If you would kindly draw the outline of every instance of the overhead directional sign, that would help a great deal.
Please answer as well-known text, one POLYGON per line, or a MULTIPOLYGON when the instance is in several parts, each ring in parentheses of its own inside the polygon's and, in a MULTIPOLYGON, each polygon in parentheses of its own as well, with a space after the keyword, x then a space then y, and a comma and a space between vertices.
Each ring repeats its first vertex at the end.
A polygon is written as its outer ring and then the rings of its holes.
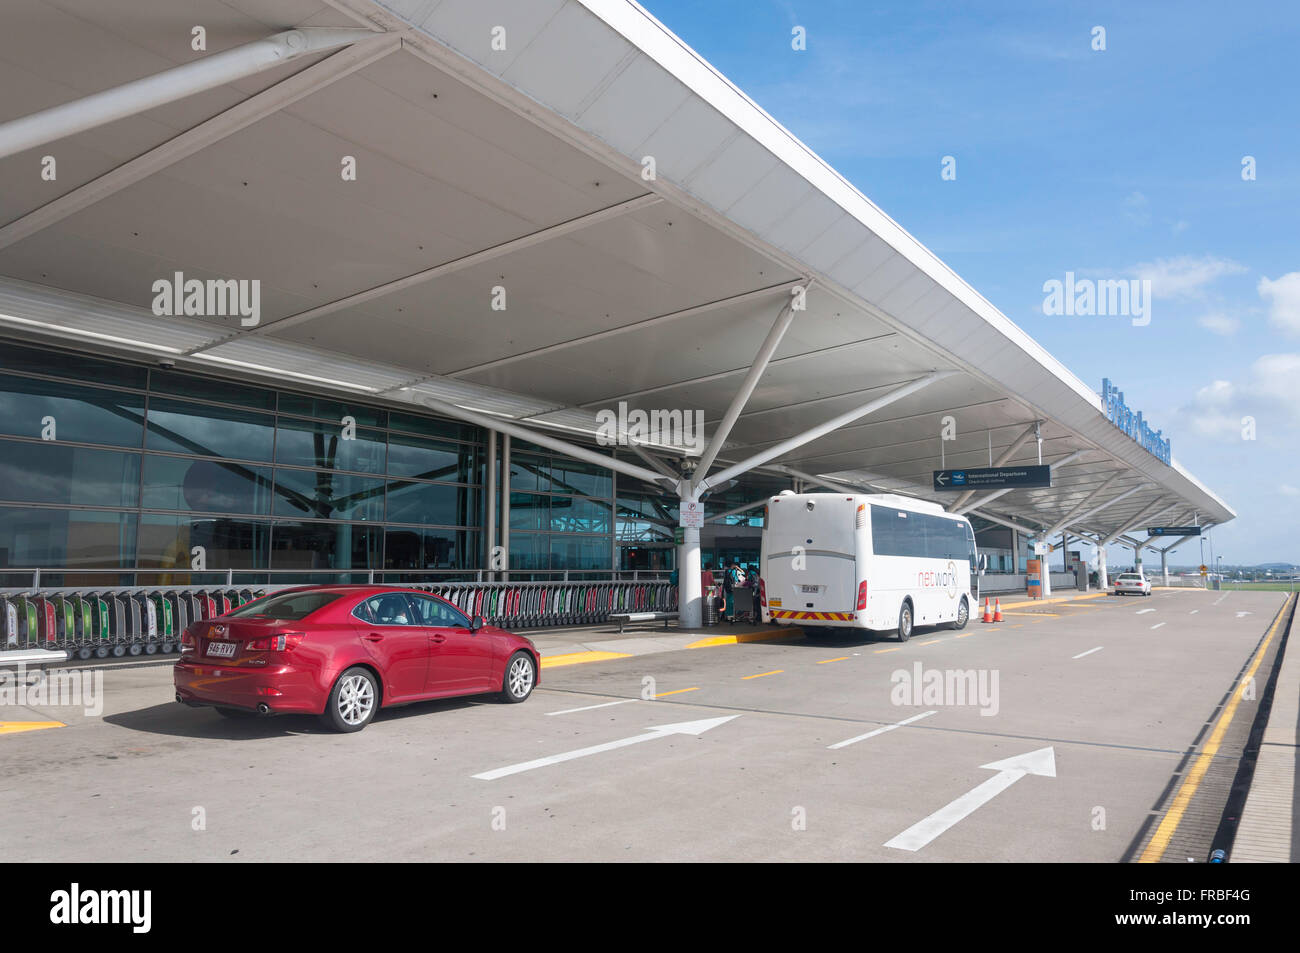
POLYGON ((717 718, 655 726, 647 729, 641 734, 618 740, 541 758, 484 772, 474 775, 474 779, 491 780, 613 750, 632 745, 680 734, 696 736, 740 716, 732 715, 717 718))
POLYGON ((1051 468, 1047 465, 941 470, 933 471, 934 490, 958 490, 1016 488, 1042 488, 1051 486, 1051 468))
POLYGON ((917 851, 1028 774, 1056 778, 1054 748, 1049 747, 980 766, 999 773, 887 842, 883 846, 908 851, 917 851))
POLYGON ((1176 526, 1174 527, 1147 527, 1147 532, 1149 536, 1171 536, 1175 537, 1192 536, 1198 536, 1201 532, 1201 527, 1197 526, 1176 526))

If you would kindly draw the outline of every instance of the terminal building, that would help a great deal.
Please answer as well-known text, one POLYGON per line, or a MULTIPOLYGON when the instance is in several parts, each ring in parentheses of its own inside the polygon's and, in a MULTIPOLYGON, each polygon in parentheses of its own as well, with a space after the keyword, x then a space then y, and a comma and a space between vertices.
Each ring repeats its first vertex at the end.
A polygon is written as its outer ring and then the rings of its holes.
POLYGON ((640 6, 627 0, 174 0, 160 16, 154 3, 24 0, 0 39, 0 588, 11 593, 252 587, 309 582, 578 585, 681 581, 654 598, 677 600, 686 626, 701 621, 700 568, 734 560, 757 565, 764 502, 784 488, 899 494, 936 501, 971 518, 993 582, 1016 591, 1036 551, 1066 569, 1074 552, 1104 576, 1108 544, 1163 556, 1180 541, 1146 536, 1146 525, 1217 526, 1235 513, 1178 463, 1169 446, 1134 428, 1111 382, 1083 382, 640 6), (1050 466, 1050 486, 973 490, 936 489, 935 470, 1050 466))

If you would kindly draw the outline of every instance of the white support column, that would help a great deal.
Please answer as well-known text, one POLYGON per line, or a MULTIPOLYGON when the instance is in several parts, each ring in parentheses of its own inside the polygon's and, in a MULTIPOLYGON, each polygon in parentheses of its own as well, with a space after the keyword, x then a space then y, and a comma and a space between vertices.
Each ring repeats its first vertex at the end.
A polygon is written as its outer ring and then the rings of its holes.
POLYGON ((501 578, 504 582, 509 579, 510 523, 511 449, 511 436, 503 433, 502 440, 500 531, 502 554, 502 574, 501 578))
POLYGON ((1105 543, 1098 543, 1096 550, 1096 558, 1098 577, 1098 588, 1104 591, 1108 589, 1107 561, 1106 548, 1105 543))
POLYGON ((1167 550, 1160 550, 1162 585, 1169 586, 1168 554, 1167 550))
POLYGON ((487 440, 485 544, 484 581, 491 581, 495 580, 495 556, 497 513, 497 432, 489 428, 486 433, 487 440))
MULTIPOLYGON (((684 527, 683 532, 683 543, 680 549, 679 580, 679 627, 687 629, 699 628, 703 622, 702 604, 700 529, 696 527, 684 527)), ((679 495, 679 505, 699 499, 683 482, 679 495)))
POLYGON ((0 159, 239 80, 305 55, 336 49, 376 35, 373 30, 305 28, 282 32, 230 50, 212 54, 188 63, 24 117, 0 124, 0 159))

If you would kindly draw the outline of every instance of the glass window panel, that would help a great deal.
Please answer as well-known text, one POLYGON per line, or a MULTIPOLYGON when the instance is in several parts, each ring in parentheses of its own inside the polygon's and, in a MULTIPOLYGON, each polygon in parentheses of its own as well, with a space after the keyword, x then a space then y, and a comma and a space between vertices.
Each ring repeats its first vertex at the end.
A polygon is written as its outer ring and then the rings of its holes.
POLYGON ((277 463, 294 466, 317 467, 373 473, 384 473, 386 449, 383 433, 357 428, 354 439, 342 439, 343 426, 339 424, 291 420, 280 418, 276 444, 277 463))
POLYGON ((270 522, 235 518, 156 514, 144 514, 141 518, 139 552, 139 567, 178 570, 182 573, 169 580, 172 584, 183 584, 182 572, 192 567, 194 547, 203 546, 204 568, 209 571, 232 569, 265 569, 268 564, 270 522))
POLYGON ((150 509, 186 510, 266 515, 270 513, 272 494, 271 468, 223 461, 198 460, 190 458, 144 455, 144 474, 143 507, 150 509))
POLYGON ((509 568, 513 570, 544 570, 550 568, 550 558, 549 539, 546 535, 520 534, 512 533, 510 539, 509 568))
POLYGON ((139 365, 104 361, 72 352, 41 348, 31 348, 0 340, 0 368, 46 374, 51 376, 92 380, 105 384, 142 389, 146 387, 147 368, 139 365))
POLYGON ((275 472, 275 495, 273 509, 274 515, 291 516, 318 519, 383 521, 384 481, 379 478, 364 477, 330 471, 294 470, 278 467, 275 472))
POLYGON ((552 568, 576 570, 610 570, 612 563, 612 551, 610 537, 582 537, 561 535, 549 537, 552 560, 552 568))
POLYGON ((151 397, 149 410, 147 444, 148 449, 218 457, 264 461, 271 460, 274 435, 274 418, 267 414, 190 403, 169 398, 151 397))
POLYGON ((21 502, 114 507, 132 507, 138 504, 140 454, 77 447, 51 442, 28 442, 0 440, 0 499, 21 502))
POLYGON ((510 508, 509 521, 512 530, 546 530, 549 526, 550 497, 542 495, 511 492, 510 497, 510 508))
POLYGON ((518 453, 512 449, 511 461, 510 484, 512 491, 534 491, 549 488, 549 459, 518 453))
POLYGON ((83 568, 113 568, 133 565, 137 515, 132 513, 86 510, 68 510, 25 507, 0 507, 0 568, 18 567, 83 568))
POLYGON ((343 417, 348 416, 352 417, 358 426, 383 427, 387 426, 388 412, 382 409, 311 396, 282 392, 279 396, 279 409, 281 414, 290 414, 316 418, 337 423, 341 426, 343 417))
POLYGON ((141 444, 144 413, 144 395, 0 374, 0 433, 40 438, 52 430, 55 440, 138 448, 141 444))
POLYGON ((382 527, 344 523, 308 523, 276 522, 273 529, 272 552, 272 569, 326 570, 333 569, 369 569, 378 567, 383 539, 382 527))
POLYGON ((242 382, 238 383, 179 372, 155 370, 151 372, 150 389, 152 393, 169 395, 246 406, 274 412, 276 396, 274 391, 250 386, 242 382))
POLYGON ((389 434, 388 473, 393 476, 415 477, 420 479, 467 483, 478 482, 474 458, 478 449, 470 445, 397 434, 389 434))
POLYGON ((559 458, 551 458, 549 469, 549 486, 544 488, 561 493, 578 493, 593 497, 610 498, 613 489, 612 471, 592 464, 559 458))
POLYGON ((389 430, 439 437, 447 437, 475 442, 483 442, 483 434, 481 429, 474 425, 396 412, 391 412, 389 416, 389 430))
POLYGON ((403 481, 391 481, 388 486, 386 519, 390 522, 403 523, 474 526, 481 523, 480 492, 476 489, 451 485, 414 483, 403 481))
POLYGON ((602 502, 578 497, 554 496, 550 498, 550 513, 549 528, 555 532, 608 533, 610 529, 610 504, 602 502))
POLYGON ((451 529, 428 529, 388 527, 385 540, 385 569, 414 571, 413 580, 421 579, 418 570, 465 569, 477 567, 481 561, 480 548, 480 533, 471 531, 451 529))

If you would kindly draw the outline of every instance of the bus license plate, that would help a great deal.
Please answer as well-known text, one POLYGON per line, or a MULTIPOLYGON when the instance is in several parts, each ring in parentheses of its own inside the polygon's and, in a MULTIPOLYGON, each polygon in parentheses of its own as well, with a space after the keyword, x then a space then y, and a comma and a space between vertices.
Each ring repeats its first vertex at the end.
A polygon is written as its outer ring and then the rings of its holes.
POLYGON ((210 642, 207 649, 207 655, 211 657, 215 657, 234 658, 237 643, 233 642, 210 642))
POLYGON ((820 590, 820 585, 801 585, 800 588, 801 593, 808 594, 817 594, 820 590))

